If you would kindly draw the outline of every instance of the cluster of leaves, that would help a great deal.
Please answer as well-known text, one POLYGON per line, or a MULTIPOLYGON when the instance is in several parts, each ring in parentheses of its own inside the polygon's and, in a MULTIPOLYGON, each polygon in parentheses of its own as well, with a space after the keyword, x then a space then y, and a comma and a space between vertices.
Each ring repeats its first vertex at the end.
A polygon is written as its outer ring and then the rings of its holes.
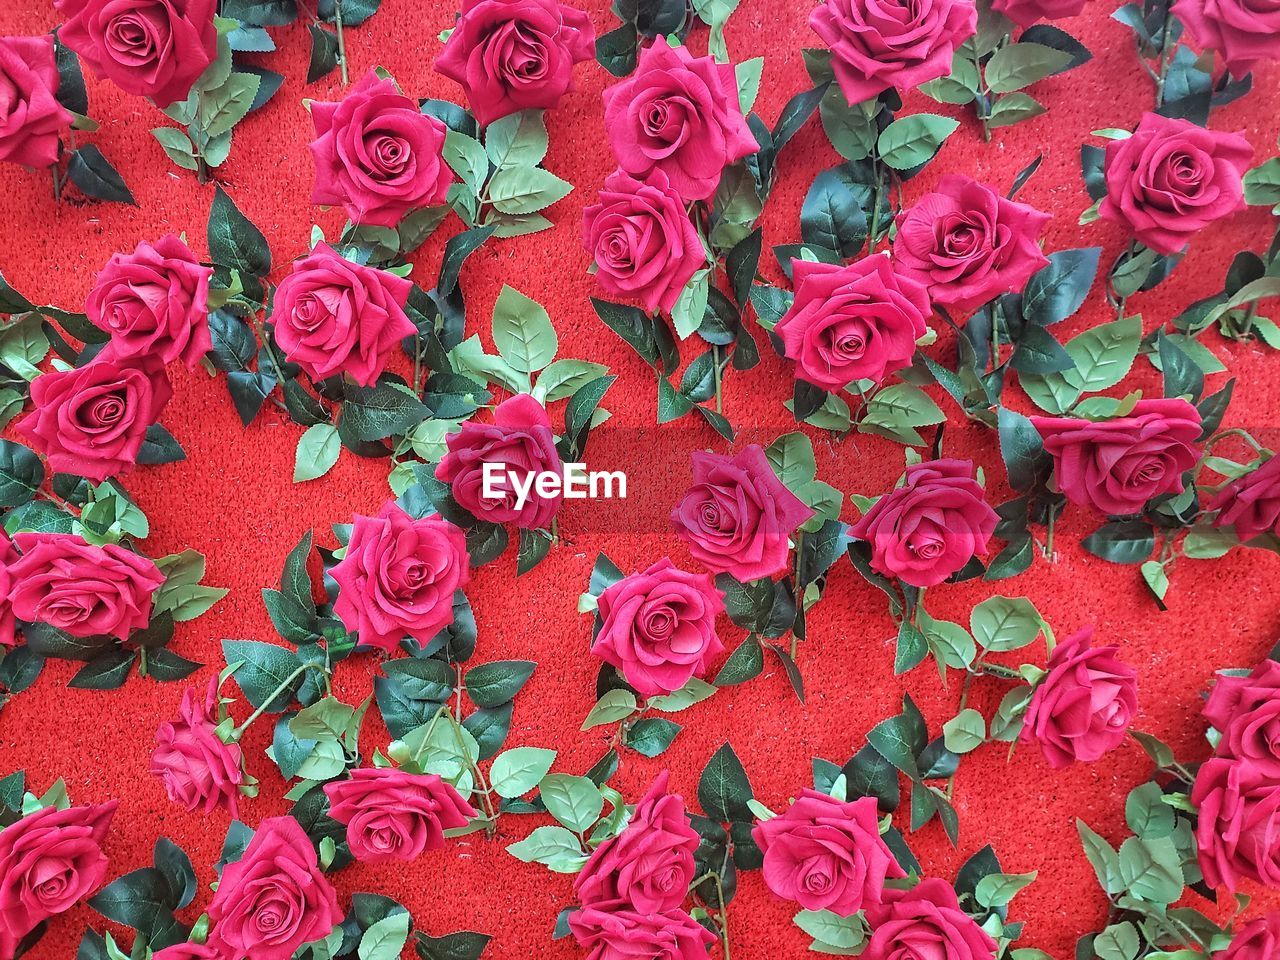
POLYGON ((596 57, 599 64, 615 77, 623 77, 634 71, 641 45, 658 37, 667 37, 672 44, 683 42, 696 22, 700 21, 709 27, 708 51, 720 63, 729 62, 724 32, 728 19, 738 7, 740 0, 614 0, 612 10, 622 24, 599 37, 596 46, 596 57))
MULTIPOLYGON (((307 17, 311 46, 307 83, 315 82, 341 66, 341 77, 344 84, 348 81, 344 28, 362 26, 381 6, 381 0, 280 0, 222 0, 220 13, 222 17, 237 21, 231 35, 233 51, 247 53, 269 53, 276 49, 274 41, 266 28, 291 24, 296 21, 301 13, 307 17)), ((279 76, 258 68, 249 68, 264 77, 264 83, 272 84, 272 93, 280 84, 279 76)))

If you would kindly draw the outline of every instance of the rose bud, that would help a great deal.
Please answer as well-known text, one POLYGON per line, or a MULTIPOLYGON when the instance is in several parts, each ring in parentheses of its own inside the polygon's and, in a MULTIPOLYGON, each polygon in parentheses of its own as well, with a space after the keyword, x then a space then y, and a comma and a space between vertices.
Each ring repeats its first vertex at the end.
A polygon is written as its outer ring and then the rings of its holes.
POLYGON ((1234 894, 1242 878, 1273 888, 1280 887, 1280 781, 1249 759, 1214 758, 1204 763, 1197 772, 1190 799, 1198 809, 1196 832, 1199 864, 1206 883, 1211 887, 1224 886, 1234 894))
POLYGON ((226 955, 219 949, 207 944, 199 944, 188 942, 170 946, 156 952, 151 956, 151 960, 226 960, 226 955))
POLYGON ((1280 458, 1273 456, 1248 473, 1231 481, 1216 494, 1207 506, 1218 513, 1212 522, 1215 527, 1233 529, 1238 540, 1246 542, 1264 534, 1276 534, 1280 529, 1280 458))
POLYGON ((658 915, 632 910, 625 904, 603 904, 588 906, 570 913, 568 920, 569 927, 579 945, 586 951, 584 960, 628 960, 632 958, 653 958, 657 960, 705 960, 710 945, 716 942, 716 936, 684 910, 674 909, 658 915))
POLYGON ((199 698, 194 687, 185 691, 178 718, 160 725, 155 735, 156 745, 150 759, 150 772, 161 781, 171 801, 190 811, 201 809, 207 814, 221 806, 226 808, 234 819, 239 819, 238 797, 247 779, 244 771, 242 751, 238 744, 224 742, 215 731, 218 725, 217 709, 219 696, 217 678, 211 678, 203 698, 199 698))
POLYGON ((862 956, 866 960, 967 960, 992 960, 995 956, 997 944, 959 905, 955 890, 942 879, 925 879, 909 890, 885 889, 882 903, 869 909, 868 914, 872 927, 872 935, 862 956))
POLYGON ((70 128, 75 116, 56 100, 59 82, 52 35, 37 37, 0 37, 0 86, 7 93, 0 107, 0 160, 34 168, 50 167, 58 160, 61 134, 70 128))
POLYGON ((1020 27, 1025 28, 1043 20, 1058 20, 1078 16, 1085 8, 1085 0, 993 0, 992 9, 1003 14, 1020 27))
POLYGON ((347 826, 347 840, 353 856, 359 861, 373 863, 414 860, 424 852, 444 849, 443 830, 463 828, 477 813, 458 793, 454 787, 436 775, 417 775, 393 768, 362 768, 351 771, 350 779, 325 783, 324 790, 330 802, 329 817, 347 826))

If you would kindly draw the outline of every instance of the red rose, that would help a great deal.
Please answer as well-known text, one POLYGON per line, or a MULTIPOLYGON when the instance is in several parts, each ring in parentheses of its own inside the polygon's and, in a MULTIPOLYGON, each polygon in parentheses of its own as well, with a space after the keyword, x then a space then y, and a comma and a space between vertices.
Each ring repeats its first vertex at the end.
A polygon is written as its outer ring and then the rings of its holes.
POLYGON ((984 489, 974 478, 974 467, 970 461, 943 459, 907 466, 904 484, 878 499, 850 529, 852 537, 869 542, 872 550, 871 567, 878 572, 918 587, 935 586, 963 568, 975 556, 985 551, 999 517, 986 502, 984 489))
POLYGON ((877 383, 911 364, 917 340, 928 332, 926 320, 932 310, 924 284, 897 272, 888 255, 875 254, 845 266, 800 260, 791 261, 796 296, 792 305, 773 330, 784 344, 785 356, 796 363, 798 377, 829 391, 837 391, 863 378, 877 383))
POLYGON ((691 555, 715 573, 727 573, 743 583, 780 573, 788 567, 789 539, 796 529, 813 516, 813 512, 777 478, 762 447, 752 444, 733 457, 698 451, 692 454, 693 484, 671 512, 671 521, 676 533, 688 544, 691 555))
POLYGON ((342 919, 335 890, 319 868, 316 852, 297 820, 285 815, 264 820, 240 860, 224 866, 215 896, 206 910, 213 925, 208 944, 233 958, 251 957, 255 960, 288 960, 299 946, 327 936, 342 919))
POLYGON ((1214 954, 1214 960, 1273 960, 1280 955, 1280 911, 1273 911, 1239 927, 1227 948, 1214 954))
POLYGON ((1118 658, 1119 646, 1091 647, 1093 628, 1090 624, 1058 644, 1050 655, 1047 674, 1037 686, 1027 709, 1020 738, 1021 743, 1038 742, 1049 766, 1062 770, 1075 761, 1092 762, 1120 745, 1137 710, 1136 670, 1118 658))
POLYGON ((0 89, 5 93, 0 99, 0 160, 35 168, 52 166, 58 159, 61 133, 70 128, 75 116, 56 100, 59 83, 52 36, 20 37, 0 37, 0 89))
POLYGON ((1215 527, 1231 527, 1242 543, 1262 535, 1280 530, 1280 458, 1271 457, 1252 471, 1231 481, 1215 495, 1208 505, 1208 509, 1218 511, 1212 522, 1215 527))
POLYGON ((949 74, 954 52, 976 32, 977 12, 973 0, 926 0, 908 5, 892 0, 828 0, 810 12, 809 25, 831 50, 831 64, 840 87, 850 105, 870 99, 889 88, 906 89, 949 74))
POLYGON ((20 941, 46 919, 66 911, 101 886, 109 862, 102 849, 117 803, 111 802, 90 807, 46 808, 23 818, 0 831, 0 956, 13 957, 20 941))
POLYGON ((216 57, 216 33, 214 21, 218 0, 54 0, 54 7, 68 18, 59 30, 59 40, 82 57, 97 72, 131 94, 149 97, 162 109, 187 97, 194 83, 216 57))
POLYGON ((394 82, 370 70, 340 102, 311 101, 310 108, 316 136, 310 147, 317 172, 311 199, 314 204, 343 206, 352 223, 394 228, 407 211, 443 204, 455 177, 441 155, 448 128, 437 118, 421 113, 416 102, 400 92, 394 82))
POLYGON ((166 580, 151 560, 112 543, 96 547, 71 534, 17 533, 13 540, 23 556, 9 569, 14 585, 10 598, 15 616, 24 621, 45 623, 76 637, 109 635, 124 641, 133 630, 147 627, 152 609, 152 595, 166 580))
POLYGON ((191 370, 212 347, 208 323, 208 290, 212 268, 201 265, 187 245, 176 236, 166 235, 153 244, 141 242, 132 254, 114 254, 98 274, 84 306, 89 320, 113 338, 103 354, 119 359, 154 357, 164 363, 180 360, 191 370))
POLYGON ((329 817, 347 826, 347 840, 353 856, 363 862, 412 861, 425 852, 442 849, 444 845, 443 830, 462 828, 478 814, 459 794, 454 787, 436 775, 415 775, 393 768, 362 768, 351 771, 350 779, 326 783, 324 790, 330 802, 329 817))
POLYGON ((156 745, 150 760, 150 773, 161 781, 171 801, 190 811, 201 809, 207 814, 223 805, 235 819, 239 818, 237 802, 241 786, 246 782, 241 748, 237 743, 225 743, 217 734, 218 678, 211 678, 202 701, 193 687, 185 691, 178 718, 160 725, 155 735, 156 745))
POLYGON ((310 255, 294 263, 290 274, 283 279, 275 292, 271 315, 276 339, 288 359, 300 365, 310 378, 318 380, 345 373, 360 385, 371 386, 385 369, 390 351, 404 338, 417 332, 404 310, 413 283, 394 274, 347 261, 325 243, 319 243, 310 255))
POLYGON ((607 177, 596 204, 584 208, 582 243, 594 259, 597 280, 608 295, 640 299, 647 312, 660 308, 669 314, 690 278, 708 262, 698 231, 687 215, 682 201, 662 170, 655 168, 641 182, 620 169, 607 177))
POLYGON ((1246 676, 1219 675, 1202 713, 1222 736, 1217 747, 1217 755, 1243 761, 1280 780, 1280 663, 1268 659, 1260 663, 1246 676))
POLYGON ((545 409, 529 394, 519 394, 504 401, 495 408, 492 423, 465 421, 459 431, 446 437, 448 452, 436 467, 435 476, 442 482, 450 485, 453 497, 464 509, 479 519, 494 523, 512 523, 523 529, 547 528, 563 503, 560 494, 550 498, 539 497, 535 486, 529 486, 524 504, 520 507, 518 494, 507 474, 516 474, 522 485, 533 475, 543 472, 562 473, 563 464, 555 445, 555 437, 545 409), (501 469, 501 475, 490 487, 504 491, 499 500, 484 498, 485 464, 494 464, 501 469))
POLYGON ((708 575, 682 572, 667 558, 631 575, 607 587, 598 598, 599 628, 591 648, 592 653, 619 669, 627 682, 645 697, 670 693, 682 687, 692 677, 703 674, 724 647, 716 632, 715 619, 724 609, 722 597, 708 575))
POLYGON ((12 601, 14 582, 11 569, 19 557, 8 536, 0 528, 0 648, 14 647, 16 643, 16 618, 13 610, 12 601))
POLYGON ((1199 864, 1206 883, 1212 887, 1224 886, 1234 894, 1241 878, 1252 880, 1272 888, 1280 887, 1280 782, 1250 760, 1215 758, 1202 765, 1197 773, 1190 798, 1199 811, 1196 829, 1199 864))
POLYGON ((1099 422, 1069 418, 1031 417, 1032 423, 1043 439, 1045 450, 1052 456, 1057 487, 1072 503, 1093 508, 1108 516, 1136 515, 1154 497, 1183 491, 1182 474, 1196 464, 1201 452, 1194 446, 1202 431, 1199 411, 1184 398, 1140 400, 1127 416, 1099 422))
POLYGON ((705 960, 709 946, 716 942, 716 936, 681 909, 673 909, 661 914, 652 914, 631 910, 624 904, 602 904, 575 911, 569 915, 568 924, 577 942, 586 951, 586 960, 705 960))
POLYGON ((1266 0, 1177 0, 1173 13, 1185 24, 1188 33, 1200 47, 1218 50, 1230 73, 1236 77, 1244 77, 1262 60, 1280 60, 1280 8, 1266 0))
POLYGON ((778 897, 795 902, 807 910, 830 910, 842 916, 852 916, 857 911, 880 901, 886 878, 897 878, 905 875, 881 837, 875 799, 866 797, 847 803, 807 787, 784 813, 756 824, 751 834, 764 854, 763 875, 766 886, 778 897))
POLYGON ((227 960, 226 955, 213 946, 193 943, 188 942, 170 946, 156 952, 152 955, 151 960, 227 960))
POLYGON ((588 16, 576 8, 550 0, 463 0, 460 16, 435 62, 434 70, 462 85, 473 113, 482 126, 524 109, 553 109, 566 92, 572 89, 572 65, 594 58, 595 32, 588 16))
POLYGON ((622 833, 597 847, 574 881, 574 893, 586 907, 620 904, 641 914, 662 914, 680 908, 695 877, 694 853, 699 845, 699 836, 692 828, 682 797, 667 793, 668 771, 660 773, 636 808, 630 821, 622 833))
POLYGON ((1167 118, 1147 111, 1130 137, 1109 141, 1105 149, 1104 170, 1107 192, 1099 208, 1100 217, 1122 226, 1144 245, 1165 255, 1179 251, 1203 227, 1244 208, 1242 178, 1253 156, 1252 146, 1240 135, 1208 130, 1186 120, 1167 118))
POLYGON ((992 9, 1003 14, 1019 26, 1025 28, 1043 20, 1059 20, 1079 15, 1084 10, 1085 0, 993 0, 992 9))
POLYGON ((1002 197, 987 186, 960 174, 948 174, 941 179, 935 192, 926 195, 900 216, 893 247, 895 272, 926 285, 931 301, 952 305, 976 306, 1004 293, 1021 291, 1032 274, 1049 263, 1036 241, 1052 215, 1002 197))
POLYGON ((994 960, 997 944, 975 921, 960 908, 955 890, 943 880, 931 878, 923 880, 910 890, 889 889, 885 891, 882 905, 871 911, 872 935, 862 956, 866 960, 994 960))
POLYGON ((333 610, 349 631, 358 631, 360 645, 392 652, 407 635, 424 645, 453 620, 453 595, 470 581, 470 564, 463 531, 437 516, 414 520, 393 502, 387 502, 375 518, 356 516, 344 558, 330 571, 340 590, 333 610))
POLYGON ((684 46, 670 47, 664 37, 658 37, 652 46, 642 49, 636 73, 604 91, 605 125, 615 157, 623 171, 642 179, 657 168, 668 176, 671 188, 685 201, 709 198, 716 190, 723 168, 760 149, 741 112, 733 64, 717 64, 711 56, 694 58, 684 46))

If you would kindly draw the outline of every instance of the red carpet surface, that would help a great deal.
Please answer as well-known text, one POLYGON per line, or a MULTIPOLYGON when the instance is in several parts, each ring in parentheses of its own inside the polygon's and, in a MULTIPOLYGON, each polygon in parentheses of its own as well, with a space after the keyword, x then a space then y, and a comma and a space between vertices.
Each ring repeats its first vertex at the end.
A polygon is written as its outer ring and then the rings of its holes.
MULTIPOLYGON (((549 212, 554 231, 487 244, 464 268, 469 333, 479 331, 491 351, 487 317, 504 282, 545 304, 560 335, 561 355, 598 360, 620 377, 604 400, 613 417, 592 440, 591 466, 629 473, 629 501, 602 521, 591 501, 568 503, 559 523, 570 543, 517 581, 513 552, 479 571, 468 591, 478 622, 477 660, 534 659, 539 667, 519 698, 508 744, 558 748, 557 770, 581 772, 602 754, 606 729, 577 730, 594 700, 597 661, 588 654, 591 624, 575 607, 598 551, 629 571, 667 555, 682 565, 692 562, 663 519, 690 476, 690 450, 729 448, 710 428, 687 420, 656 430, 654 375, 594 314, 588 298, 598 292, 579 241, 581 213, 614 165, 603 130, 602 89, 614 80, 593 62, 575 68, 576 89, 546 118, 552 144, 545 166, 575 185, 549 212)), ((291 481, 298 428, 269 407, 251 428, 242 428, 221 381, 173 367, 176 394, 162 421, 187 450, 185 463, 139 469, 124 480, 152 521, 146 549, 154 557, 190 546, 208 555, 208 582, 232 591, 208 616, 180 626, 172 649, 210 665, 188 681, 202 686, 221 665, 222 638, 276 639, 259 594, 277 580, 284 556, 307 528, 332 547, 330 525, 376 511, 389 496, 386 462, 343 457, 326 478, 297 486, 291 481)), ((1028 595, 1062 636, 1089 622, 1139 670, 1141 709, 1135 727, 1160 735, 1190 762, 1208 756, 1199 698, 1215 669, 1257 663, 1275 643, 1280 601, 1280 557, 1238 549, 1219 561, 1178 561, 1166 613, 1158 612, 1135 569, 1094 559, 1078 546, 1097 521, 1077 508, 1058 527, 1056 559, 997 585, 974 581, 929 592, 934 617, 965 621, 972 605, 990 594, 1028 595)), ((713 751, 730 738, 762 802, 777 810, 810 781, 812 756, 844 761, 909 691, 935 729, 957 709, 958 683, 946 690, 931 665, 894 678, 892 627, 882 596, 841 561, 798 652, 809 695, 798 705, 775 661, 752 683, 724 690, 679 717, 685 728, 669 752, 651 761, 629 752, 614 783, 633 801, 661 768, 692 802, 698 774, 713 751)), ((948 878, 973 850, 991 843, 1009 872, 1039 871, 1040 879, 1015 901, 1011 918, 1028 923, 1022 943, 1067 960, 1080 933, 1101 928, 1108 907, 1075 836, 1077 816, 1114 841, 1124 834, 1124 795, 1150 774, 1148 760, 1131 741, 1097 763, 1052 772, 1034 749, 983 748, 963 762, 954 794, 961 825, 959 850, 951 848, 936 820, 911 839, 927 871, 948 878)), ((110 694, 65 688, 76 665, 52 661, 39 682, 0 711, 0 773, 23 767, 39 789, 62 775, 76 803, 121 801, 108 844, 112 877, 148 863, 156 836, 167 835, 190 853, 203 884, 210 882, 229 818, 186 813, 169 802, 146 768, 156 726, 175 712, 185 686, 134 679, 110 694)), ((110 254, 167 232, 182 233, 201 257, 213 188, 172 167, 148 131, 167 122, 151 104, 90 78, 91 114, 103 124, 94 141, 117 163, 139 206, 54 202, 48 177, 7 166, 0 173, 0 271, 31 300, 80 310, 94 275, 110 254)), ((965 117, 938 160, 906 188, 908 204, 947 171, 965 172, 1003 191, 1039 152, 1046 159, 1018 199, 1053 213, 1045 249, 1102 244, 1107 264, 1124 242, 1109 224, 1076 225, 1089 200, 1079 175, 1079 146, 1095 128, 1132 126, 1153 98, 1127 29, 1109 18, 1113 4, 1094 3, 1083 17, 1059 23, 1093 50, 1093 62, 1035 88, 1049 114, 984 138, 968 113, 912 97, 907 107, 965 117)), ((334 876, 341 892, 370 891, 396 896, 433 935, 468 928, 495 936, 486 957, 575 957, 574 942, 550 940, 556 914, 570 902, 571 878, 516 861, 504 848, 545 819, 510 816, 492 841, 476 833, 406 866, 354 866, 334 876)), ((232 155, 218 179, 268 238, 278 267, 306 251, 313 222, 336 235, 343 213, 310 206, 312 125, 301 100, 341 98, 338 74, 306 87, 308 36, 302 23, 273 30, 280 49, 262 61, 288 77, 275 101, 237 127, 232 155)), ((353 79, 381 64, 411 96, 460 100, 462 91, 430 69, 455 9, 436 0, 385 0, 379 14, 346 35, 353 79)), ((771 124, 786 99, 808 85, 800 49, 818 44, 807 25, 808 3, 744 0, 727 29, 730 56, 767 58, 757 111, 771 124)), ((1201 234, 1168 283, 1129 301, 1150 329, 1217 289, 1235 251, 1264 245, 1273 228, 1268 210, 1254 207, 1201 234)), ((794 907, 771 896, 756 873, 746 875, 728 916, 733 960, 805 956, 809 939, 790 922, 794 907)), ((1274 447, 1280 358, 1259 345, 1230 343, 1211 333, 1204 340, 1239 380, 1227 425, 1243 425, 1274 447)), ((724 412, 744 430, 740 442, 769 441, 795 426, 784 407, 793 376, 766 350, 762 365, 729 381, 724 412)), ((800 202, 817 171, 838 162, 815 118, 789 148, 763 221, 766 245, 797 241, 800 202)), ((849 494, 887 490, 903 467, 899 445, 856 435, 839 442, 817 440, 819 476, 849 494)), ((1212 127, 1243 132, 1262 159, 1274 153, 1280 125, 1280 67, 1258 69, 1252 94, 1213 114, 1212 127)), ((985 465, 994 503, 1007 498, 996 439, 940 398, 949 416, 947 451, 985 465)), ((264 752, 271 725, 258 724, 244 742, 250 771, 262 780, 261 797, 241 805, 248 823, 285 812, 284 788, 264 752)), ((83 906, 56 919, 30 960, 69 960, 94 912, 83 906)), ((0 34, 44 34, 59 22, 47 0, 8 0, 0 5, 0 34)), ((336 693, 349 701, 368 693, 376 660, 362 655, 340 666, 336 693)), ((415 277, 430 287, 446 237, 460 226, 453 217, 414 257, 415 277)), ((1083 309, 1056 331, 1061 339, 1113 317, 1097 285, 1083 309)), ((617 24, 603 0, 586 3, 600 34, 617 24)), ((983 681, 974 693, 985 710, 1003 689, 983 681)), ((1154 372, 1140 359, 1130 380, 1150 387, 1154 372)), ((386 745, 387 734, 371 721, 365 743, 386 745)), ((689 44, 705 49, 706 28, 695 28, 689 44)), ((1280 900, 1260 894, 1249 915, 1280 900)), ((182 918, 195 920, 206 889, 182 918)), ((727 645, 742 635, 724 620, 727 645)))

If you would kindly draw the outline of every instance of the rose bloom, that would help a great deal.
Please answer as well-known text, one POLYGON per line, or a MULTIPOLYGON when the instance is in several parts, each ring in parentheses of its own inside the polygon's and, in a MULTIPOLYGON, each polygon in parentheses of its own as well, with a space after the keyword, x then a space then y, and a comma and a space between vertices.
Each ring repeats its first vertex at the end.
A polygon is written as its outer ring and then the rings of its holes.
POLYGON ((1218 50, 1230 73, 1236 77, 1243 77, 1262 61, 1280 60, 1280 7, 1268 0, 1177 0, 1176 16, 1185 26, 1188 33, 1200 47, 1218 50))
POLYGON ((1208 510, 1216 510, 1217 514, 1212 522, 1215 527, 1231 527, 1242 543, 1262 535, 1280 530, 1280 457, 1271 457, 1250 472, 1231 481, 1213 497, 1208 506, 1208 510))
POLYGON ((20 558, 8 536, 0 528, 0 648, 10 648, 16 645, 16 618, 13 611, 12 598, 14 583, 11 568, 20 558))
POLYGON ((994 960, 997 943, 959 905, 955 890, 940 878, 925 879, 909 890, 885 889, 883 903, 869 911, 872 927, 872 935, 862 956, 864 960, 994 960))
POLYGON ((311 199, 315 205, 342 205, 353 224, 394 227, 409 210, 443 204, 455 176, 441 155, 448 130, 442 121, 421 112, 416 102, 399 91, 394 82, 370 70, 340 102, 313 101, 309 106, 317 137, 310 147, 317 172, 311 199))
POLYGON ((394 274, 347 261, 325 243, 319 243, 310 255, 296 262, 275 291, 271 317, 275 330, 275 337, 287 359, 300 365, 310 378, 318 380, 345 373, 361 386, 372 386, 385 368, 390 351, 405 337, 416 334, 416 328, 403 312, 413 283, 394 274))
POLYGON ((681 688, 690 678, 704 674, 724 647, 716 632, 715 619, 724 609, 722 596, 708 575, 683 572, 666 558, 607 587, 598 599, 599 626, 590 651, 620 670, 627 683, 644 696, 665 695, 681 688))
POLYGON ((790 491, 775 474, 762 447, 753 443, 731 458, 698 450, 691 455, 694 483, 672 510, 671 522, 677 534, 688 544, 692 556, 715 573, 727 573, 743 583, 780 573, 788 567, 789 539, 796 529, 814 515, 812 510, 790 491))
POLYGON ((359 861, 373 863, 414 860, 423 853, 444 848, 444 830, 464 827, 477 813, 459 794, 454 787, 436 775, 417 775, 393 768, 362 768, 351 771, 350 779, 325 783, 324 790, 330 802, 329 817, 347 826, 347 839, 353 856, 359 861))
POLYGON ((257 960, 288 960, 299 946, 326 937, 343 918, 335 891, 319 867, 315 850, 299 823, 289 815, 264 819, 240 860, 224 866, 216 892, 207 910, 212 926, 208 944, 226 955, 238 958, 247 956, 257 960))
POLYGON ((894 0, 828 0, 810 11, 809 26, 831 50, 831 63, 837 81, 850 105, 870 99, 889 88, 911 88, 950 73, 954 51, 976 32, 977 11, 973 0, 926 0, 908 5, 894 0))
POLYGON ((191 370, 212 347, 208 323, 208 292, 212 268, 201 265, 187 245, 175 235, 165 235, 153 244, 141 242, 132 254, 113 254, 97 277, 84 306, 90 322, 113 338, 104 352, 117 359, 154 357, 164 363, 180 360, 191 370))
POLYGON ((1084 10, 1085 0, 993 0, 992 9, 1003 14, 1020 27, 1025 28, 1043 20, 1058 20, 1077 16, 1084 10))
POLYGON ((150 758, 150 773, 161 781, 171 801, 190 811, 201 809, 207 814, 221 806, 225 807, 234 819, 239 819, 238 800, 241 785, 246 782, 241 747, 236 743, 226 743, 217 734, 218 682, 212 677, 202 699, 193 687, 186 690, 176 719, 162 724, 155 734, 156 746, 150 758))
POLYGON ((1241 760, 1280 780, 1280 664, 1269 659, 1261 662, 1246 676, 1219 675, 1203 710, 1204 717, 1222 734, 1217 749, 1217 755, 1241 760))
POLYGON ((886 254, 876 254, 843 266, 802 260, 791 261, 795 300, 773 330, 782 341, 786 357, 796 363, 797 376, 828 391, 837 391, 858 380, 880 381, 911 364, 917 340, 928 332, 926 320, 932 310, 924 284, 899 272, 886 254))
POLYGON ((360 644, 390 652, 408 635, 424 645, 453 620, 453 595, 470 581, 470 563, 463 531, 437 516, 414 520, 393 502, 386 502, 375 518, 356 516, 344 558, 330 571, 340 590, 333 609, 348 631, 358 631, 360 644))
POLYGON ((1019 740, 1023 743, 1038 742, 1048 764, 1055 769, 1064 769, 1074 761, 1093 762, 1120 745, 1137 710, 1137 691, 1136 670, 1118 658, 1119 646, 1091 647, 1093 628, 1090 624, 1058 644, 1050 655, 1047 674, 1036 687, 1028 707, 1019 740))
POLYGON ((632 910, 625 903, 586 906, 569 914, 568 926, 579 945, 586 951, 584 960, 706 960, 709 946, 716 942, 716 936, 681 909, 674 909, 658 914, 632 910))
POLYGON ((620 169, 607 177, 596 204, 584 208, 582 244, 594 259, 597 280, 606 294, 640 300, 648 313, 660 308, 669 314, 690 278, 707 263, 707 256, 697 230, 686 213, 682 200, 663 171, 655 167, 641 182, 620 169))
POLYGON ((226 955, 216 948, 210 945, 187 942, 170 946, 160 950, 152 954, 151 960, 226 960, 226 955))
POLYGON ((1168 118, 1149 112, 1144 113, 1135 132, 1129 137, 1107 142, 1103 166, 1107 191, 1098 210, 1100 217, 1122 226, 1140 242, 1163 255, 1178 252, 1201 228, 1244 208, 1242 177, 1252 160, 1253 148, 1241 135, 1209 130, 1185 120, 1168 118))
POLYGON ((1002 197, 987 186, 958 173, 944 176, 934 192, 927 194, 899 217, 893 248, 895 272, 926 285, 931 301, 952 305, 978 305, 1000 294, 1021 291, 1033 273, 1049 263, 1036 242, 1052 215, 1002 197))
POLYGON ((985 500, 985 492, 975 478, 971 461, 942 459, 907 466, 904 484, 878 499, 850 529, 852 537, 869 542, 872 548, 871 567, 880 574, 919 587, 935 586, 963 568, 976 555, 985 552, 999 518, 985 500))
POLYGON ((70 128, 75 116, 56 100, 59 83, 52 36, 37 37, 0 37, 0 160, 35 168, 52 166, 57 160, 62 132, 70 128))
POLYGON ((588 16, 582 11, 554 0, 463 0, 460 14, 433 68, 462 86, 475 117, 482 126, 521 110, 554 108, 566 92, 573 89, 572 65, 594 58, 595 32, 588 16))
POLYGON ((20 941, 46 919, 67 911, 78 901, 94 892, 103 882, 109 862, 102 849, 117 804, 115 800, 91 807, 46 808, 23 818, 0 831, 0 956, 13 957, 20 941))
POLYGON ((682 797, 667 792, 669 775, 664 769, 658 776, 637 806, 631 820, 622 833, 597 847, 574 881, 574 893, 586 907, 619 902, 641 914, 662 914, 680 907, 696 874, 694 855, 700 841, 692 827, 682 797))
POLYGON ((1071 502, 1092 508, 1110 517, 1137 514, 1151 498, 1184 490, 1182 474, 1196 464, 1201 453, 1195 445, 1202 431, 1199 411, 1184 398, 1139 400, 1129 415, 1099 422, 1071 418, 1031 417, 1031 422, 1043 439, 1045 450, 1052 456, 1057 487, 1071 502))
POLYGON ((763 853, 763 875, 766 886, 778 897, 795 902, 807 910, 830 910, 844 917, 881 900, 886 879, 906 876, 881 838, 876 803, 872 797, 845 802, 806 787, 784 813, 756 824, 751 833, 763 853))
POLYGON ((61 42, 81 56, 99 75, 106 77, 130 94, 149 97, 162 109, 187 97, 194 83, 216 57, 215 0, 54 0, 54 7, 68 18, 58 31, 61 42))
POLYGON ((1280 887, 1280 781, 1248 759, 1214 758, 1203 764, 1197 772, 1190 799, 1199 811, 1196 830, 1199 864, 1207 884, 1212 887, 1224 886, 1234 894, 1242 877, 1272 888, 1280 887))
POLYGON ((1280 955, 1280 911, 1273 911, 1239 927, 1226 949, 1213 955, 1216 960, 1272 960, 1280 955))
POLYGON ((717 64, 711 56, 694 58, 684 46, 671 47, 661 35, 652 45, 641 50, 637 69, 631 76, 604 90, 605 124, 613 152, 622 170, 640 179, 656 168, 666 173, 672 189, 685 201, 709 198, 715 191, 724 168, 760 149, 741 112, 733 64, 717 64))
POLYGON ((17 533, 13 541, 23 556, 9 569, 14 585, 10 598, 14 615, 22 621, 44 623, 77 637, 110 635, 124 641, 133 630, 148 626, 152 608, 152 595, 166 580, 151 560, 116 544, 92 545, 71 534, 17 533))
POLYGON ((504 401, 495 408, 492 423, 465 421, 459 430, 446 438, 448 451, 436 468, 435 477, 450 486, 453 498, 474 517, 493 523, 513 523, 521 529, 547 528, 563 503, 561 497, 543 498, 536 493, 536 485, 530 487, 523 507, 517 507, 516 489, 506 478, 509 473, 518 474, 523 484, 531 474, 544 472, 561 473, 564 466, 555 446, 555 437, 545 408, 529 394, 519 394, 504 401), (484 498, 484 466, 487 462, 501 467, 501 480, 492 485, 505 491, 498 500, 484 498))

